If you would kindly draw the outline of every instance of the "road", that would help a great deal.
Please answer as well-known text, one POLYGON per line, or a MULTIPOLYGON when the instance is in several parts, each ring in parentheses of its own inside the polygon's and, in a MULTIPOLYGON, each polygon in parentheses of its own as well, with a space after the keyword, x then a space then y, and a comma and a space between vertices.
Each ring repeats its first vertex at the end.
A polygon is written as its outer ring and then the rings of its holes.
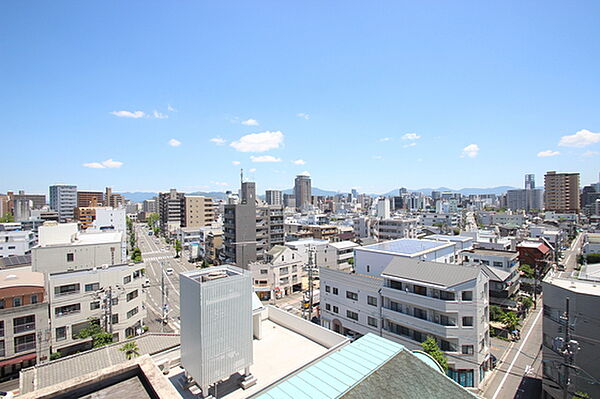
POLYGON ((165 284, 165 301, 168 305, 167 324, 170 330, 178 333, 180 330, 179 318, 180 314, 180 308, 179 273, 195 269, 194 265, 180 258, 175 258, 175 251, 167 246, 162 238, 148 235, 148 229, 143 224, 136 224, 135 227, 138 245, 141 251, 146 270, 146 276, 150 281, 150 286, 147 290, 147 300, 146 305, 149 311, 147 323, 151 331, 161 331, 161 324, 156 320, 160 318, 162 305, 161 282, 161 275, 167 268, 171 268, 175 271, 171 276, 165 274, 164 282, 165 284))
POLYGON ((541 300, 536 310, 532 311, 521 330, 521 339, 510 344, 503 357, 499 359, 495 372, 485 384, 482 396, 488 399, 535 399, 541 397, 541 389, 542 369, 541 365, 542 325, 542 305, 541 300))
POLYGON ((581 248, 583 240, 584 234, 580 232, 573 241, 571 245, 568 249, 564 251, 564 258, 560 263, 565 266, 565 270, 561 273, 561 277, 569 277, 575 270, 577 263, 578 256, 581 252, 581 248))

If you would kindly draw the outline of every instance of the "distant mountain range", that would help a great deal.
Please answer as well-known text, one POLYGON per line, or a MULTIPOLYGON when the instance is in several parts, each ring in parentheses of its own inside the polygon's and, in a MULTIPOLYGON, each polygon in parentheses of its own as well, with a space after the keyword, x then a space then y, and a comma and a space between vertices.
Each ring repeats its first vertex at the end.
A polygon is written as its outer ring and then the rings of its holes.
MULTIPOLYGON (((483 188, 464 188, 457 190, 445 187, 431 188, 423 188, 414 190, 410 189, 407 191, 412 192, 419 192, 430 196, 432 191, 449 192, 456 192, 465 195, 490 194, 494 194, 498 195, 504 193, 508 190, 515 189, 517 188, 510 186, 497 186, 499 187, 483 188)), ((158 195, 156 192, 123 192, 122 195, 126 198, 133 202, 142 202, 158 195)), ((201 195, 212 198, 225 200, 228 196, 223 192, 199 192, 187 193, 191 195, 201 195)), ((314 187, 312 187, 312 195, 323 196, 333 196, 337 194, 344 193, 339 191, 325 190, 314 187)), ((399 194, 398 188, 383 194, 369 194, 372 196, 395 196, 399 194)), ((293 189, 281 190, 285 194, 293 194, 293 189)), ((264 198, 263 194, 258 197, 264 198)))

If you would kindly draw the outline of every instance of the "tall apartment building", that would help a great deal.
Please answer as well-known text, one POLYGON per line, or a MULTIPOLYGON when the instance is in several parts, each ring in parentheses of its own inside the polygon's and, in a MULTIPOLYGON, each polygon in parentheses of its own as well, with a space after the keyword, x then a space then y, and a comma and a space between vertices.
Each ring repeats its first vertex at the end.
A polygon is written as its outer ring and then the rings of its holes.
POLYGON ((297 210, 301 211, 307 208, 311 203, 312 196, 311 181, 311 177, 307 174, 301 174, 296 176, 295 180, 294 193, 296 203, 295 205, 297 210))
POLYGON ((580 209, 580 177, 579 173, 557 173, 553 170, 546 173, 544 181, 545 190, 544 195, 544 209, 561 213, 579 213, 580 209))
POLYGON ((143 212, 148 213, 158 213, 158 200, 155 196, 153 199, 148 200, 144 200, 143 203, 142 208, 143 212))
POLYGON ((100 191, 77 191, 77 207, 86 207, 104 205, 104 193, 100 191))
POLYGON ((184 195, 184 210, 183 214, 182 227, 203 227, 212 225, 215 218, 214 209, 215 207, 212 198, 201 196, 184 195))
POLYGON ((161 231, 164 233, 174 231, 180 227, 181 227, 185 206, 185 197, 183 193, 178 193, 176 189, 170 189, 170 191, 166 193, 159 193, 158 200, 159 204, 158 207, 160 219, 159 219, 161 231))
POLYGON ((255 186, 255 182, 242 182, 241 195, 239 204, 228 204, 224 206, 224 222, 223 226, 224 238, 224 255, 229 261, 233 262, 239 267, 246 269, 249 263, 264 259, 264 253, 275 245, 284 243, 283 220, 283 211, 282 206, 274 205, 257 205, 255 186))
POLYGON ((39 209, 43 208, 46 204, 46 196, 43 194, 26 194, 23 190, 19 190, 18 193, 11 192, 7 192, 8 200, 9 212, 14 215, 15 204, 20 201, 31 202, 31 209, 39 209))
POLYGON ((121 194, 115 193, 112 192, 112 188, 106 186, 104 196, 104 201, 103 205, 108 206, 113 208, 117 208, 121 206, 125 205, 125 199, 121 194))
POLYGON ((265 200, 267 204, 272 205, 283 205, 283 198, 282 191, 278 190, 266 190, 265 193, 265 200))
POLYGON ((59 213, 59 219, 61 223, 74 220, 74 210, 77 206, 77 186, 73 185, 58 184, 49 187, 49 203, 51 208, 59 213))
POLYGON ((574 397, 575 392, 586 393, 590 399, 600 397, 600 368, 598 368, 598 331, 600 331, 600 320, 597 315, 600 304, 600 285, 597 277, 593 277, 594 272, 588 273, 583 269, 578 278, 560 276, 551 272, 542 280, 542 288, 544 293, 542 351, 543 375, 542 386, 545 398, 562 399, 565 389, 568 388, 568 398, 574 397), (567 350, 573 353, 572 356, 564 356, 567 350), (570 382, 566 388, 566 381, 570 382))
POLYGON ((439 263, 401 257, 395 257, 390 261, 388 255, 383 251, 379 254, 373 253, 368 265, 356 258, 358 269, 354 274, 326 268, 320 268, 321 302, 321 322, 323 326, 348 336, 359 337, 370 332, 400 343, 411 349, 420 349, 420 344, 431 335, 447 355, 449 364, 448 376, 464 387, 477 387, 491 367, 490 358, 489 329, 488 276, 478 267, 439 263))
POLYGON ((50 335, 48 316, 48 301, 46 297, 44 275, 36 272, 11 270, 0 272, 0 378, 9 378, 18 374, 21 369, 49 359, 50 335))

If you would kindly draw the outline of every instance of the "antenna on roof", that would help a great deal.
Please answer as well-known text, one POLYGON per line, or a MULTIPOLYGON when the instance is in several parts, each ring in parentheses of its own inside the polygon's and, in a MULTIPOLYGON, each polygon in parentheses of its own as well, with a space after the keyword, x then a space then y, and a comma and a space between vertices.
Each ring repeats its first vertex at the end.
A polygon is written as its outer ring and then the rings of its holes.
POLYGON ((243 183, 243 168, 241 168, 240 171, 240 181, 242 185, 243 183))

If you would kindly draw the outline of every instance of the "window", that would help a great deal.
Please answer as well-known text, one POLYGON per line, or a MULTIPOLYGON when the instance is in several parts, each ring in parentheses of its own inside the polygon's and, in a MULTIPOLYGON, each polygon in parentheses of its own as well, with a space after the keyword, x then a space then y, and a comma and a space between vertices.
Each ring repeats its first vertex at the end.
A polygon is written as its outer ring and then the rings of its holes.
POLYGON ((333 293, 334 295, 338 295, 338 288, 333 287, 333 293))
POLYGON ((140 269, 141 270, 134 271, 133 274, 133 279, 136 279, 142 276, 141 275, 142 270, 140 269))
POLYGON ((389 283, 389 287, 394 289, 401 290, 403 289, 402 284, 403 283, 394 280, 390 280, 389 283))
POLYGON ((37 304, 38 302, 38 295, 36 294, 32 294, 34 295, 31 295, 30 299, 30 303, 33 304, 37 304))
POLYGON ((354 320, 358 320, 358 313, 348 310, 347 311, 347 317, 350 319, 354 320))
POLYGON ((66 327, 62 326, 64 327, 59 327, 55 329, 56 340, 59 341, 64 340, 67 338, 66 327))
POLYGON ((455 296, 454 292, 442 291, 440 291, 440 299, 445 300, 455 300, 455 296))
POLYGON ((261 275, 265 275, 268 274, 268 270, 266 269, 261 269, 260 272, 261 275))
POLYGON ((112 314, 111 324, 118 324, 119 322, 119 315, 117 314, 112 314))
POLYGON ((415 285, 413 287, 413 292, 416 294, 424 296, 427 296, 427 291, 426 287, 415 285))
POLYGON ((335 313, 339 313, 339 308, 337 306, 333 306, 333 312, 335 313))
POLYGON ((471 291, 462 291, 462 300, 465 301, 472 301, 473 299, 473 292, 471 291))
POLYGON ((377 306, 377 298, 372 296, 367 296, 367 301, 368 305, 375 306, 377 306))
POLYGON ((0 340, 0 356, 4 357, 5 355, 6 357, 5 348, 5 342, 4 340, 0 340))
POLYGON ((391 301, 390 304, 390 309, 397 312, 402 312, 402 306, 400 303, 393 301, 391 301))
POLYGON ((100 308, 100 303, 99 301, 95 301, 90 303, 90 310, 95 310, 100 308))
POLYGON ((3 337, 4 335, 4 321, 2 320, 0 320, 0 336, 3 337))
POLYGON ((0 309, 4 309, 5 307, 5 301, 4 299, 0 299, 0 309))
POLYGON ((325 306, 326 310, 329 311, 331 310, 331 305, 327 303, 325 306))
POLYGON ((427 311, 419 308, 415 308, 414 307, 413 312, 414 317, 416 317, 420 319, 427 320, 427 311))
POLYGON ((420 332, 416 331, 414 331, 413 334, 413 339, 416 341, 421 342, 425 341, 426 338, 425 335, 420 332))
POLYGON ((358 300, 358 294, 350 291, 346 291, 346 297, 349 299, 354 300, 358 300))
POLYGON ((462 345, 462 354, 469 355, 475 354, 474 353, 474 349, 473 345, 462 345))
POLYGON ((367 319, 368 323, 369 326, 376 327, 378 326, 378 320, 372 317, 368 317, 367 319))
POLYGON ((54 288, 55 296, 61 296, 66 295, 75 294, 79 293, 80 289, 80 284, 78 283, 74 283, 76 284, 71 284, 60 286, 54 288))
POLYGON ((367 265, 367 269, 366 267, 367 271, 368 274, 370 271, 370 265, 367 265))
POLYGON ((73 262, 74 260, 74 253, 67 253, 66 256, 67 262, 73 262))
POLYGON ((58 307, 55 308, 55 314, 57 317, 64 316, 74 313, 77 313, 81 311, 81 307, 79 303, 75 304, 67 305, 64 306, 58 307))
POLYGON ((494 267, 502 268, 503 267, 503 263, 501 262, 494 261, 493 264, 494 267))
POLYGON ((98 282, 94 283, 88 284, 85 285, 85 292, 97 291, 101 288, 100 287, 98 282))
POLYGON ((128 302, 138 297, 138 290, 135 290, 127 294, 127 300, 128 302))
POLYGON ((125 276, 123 279, 123 284, 127 284, 131 282, 131 276, 127 275, 129 276, 125 276))
POLYGON ((473 326, 473 317, 471 316, 466 316, 462 318, 462 322, 463 326, 473 326))
POLYGON ((118 304, 118 298, 112 298, 111 301, 113 306, 119 305, 118 304))
POLYGON ((131 318, 132 317, 137 314, 139 310, 138 307, 136 307, 127 312, 127 319, 131 318))
POLYGON ((34 350, 36 346, 36 342, 35 333, 26 335, 20 336, 14 338, 14 348, 15 352, 20 352, 34 350))
POLYGON ((410 331, 407 327, 395 324, 390 322, 390 331, 395 334, 409 337, 410 335, 410 331))
POLYGON ((20 307, 22 304, 22 298, 20 297, 16 297, 14 298, 13 299, 13 307, 20 307))
POLYGON ((327 285, 325 287, 325 291, 328 293, 330 293, 331 289, 331 287, 327 285))

